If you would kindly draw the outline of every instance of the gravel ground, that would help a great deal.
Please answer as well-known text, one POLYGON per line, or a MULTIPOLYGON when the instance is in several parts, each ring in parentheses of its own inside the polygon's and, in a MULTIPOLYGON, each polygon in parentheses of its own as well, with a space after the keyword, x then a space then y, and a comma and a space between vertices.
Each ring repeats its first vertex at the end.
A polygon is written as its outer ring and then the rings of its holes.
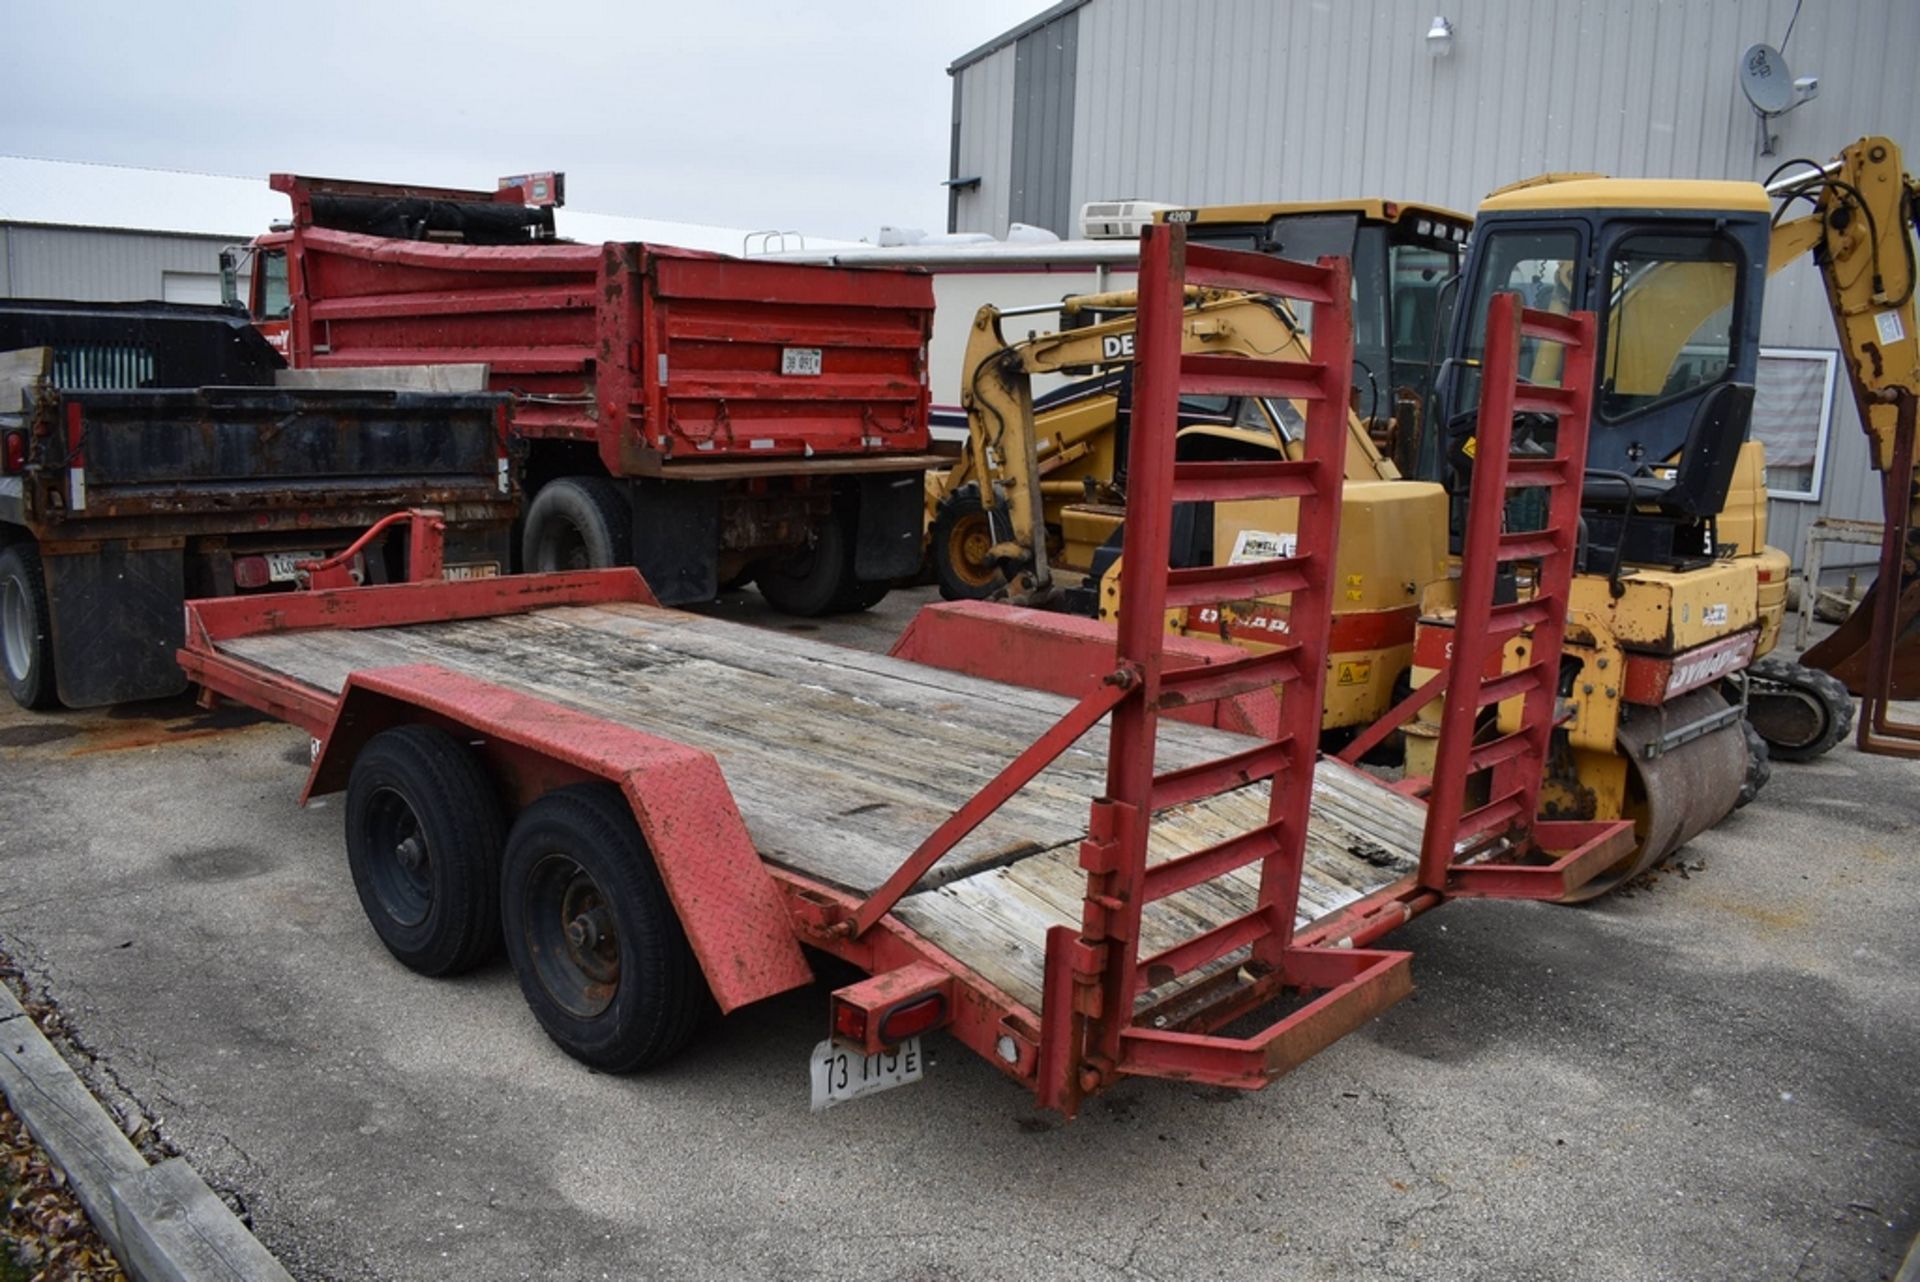
MULTIPOLYGON (((1920 766, 1839 749, 1817 764, 1779 767, 1761 799, 1691 845, 1672 869, 1586 909, 1466 902, 1423 917, 1386 941, 1414 952, 1414 996, 1258 1095, 1133 1080, 1064 1125, 956 1044, 935 1037, 926 1082, 814 1117, 806 1113, 806 1054, 823 1029, 826 987, 773 999, 714 1024, 682 1059, 651 1075, 610 1079, 573 1064, 541 1037, 504 966, 437 983, 397 967, 365 927, 343 864, 337 805, 295 806, 307 742, 289 727, 199 715, 183 703, 43 718, 0 710, 0 938, 85 1039, 82 1073, 125 1117, 145 1117, 218 1188, 241 1196, 261 1237, 301 1279, 540 1278, 1255 1278, 1858 1282, 1892 1276, 1920 1217, 1920 880, 1920 766)), ((854 621, 786 625, 851 645, 883 646, 917 602, 911 595, 854 621)), ((714 612, 763 621, 751 596, 724 601, 714 612)))

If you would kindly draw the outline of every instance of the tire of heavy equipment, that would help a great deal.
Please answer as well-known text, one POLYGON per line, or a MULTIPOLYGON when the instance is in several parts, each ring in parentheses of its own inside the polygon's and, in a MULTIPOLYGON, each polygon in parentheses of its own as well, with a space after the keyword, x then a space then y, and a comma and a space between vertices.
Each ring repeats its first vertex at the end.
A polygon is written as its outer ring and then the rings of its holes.
POLYGON ((613 481, 597 477, 571 477, 548 482, 536 494, 526 513, 522 543, 522 569, 529 573, 618 567, 631 564, 631 514, 627 499, 613 481))
POLYGON ((812 546, 763 562, 755 576, 756 585, 767 602, 786 614, 809 618, 859 608, 854 580, 850 540, 841 520, 834 518, 820 523, 812 546))
POLYGON ((1771 697, 1795 700, 1804 717, 1755 718, 1752 723, 1768 746, 1773 761, 1804 762, 1818 758, 1847 737, 1852 727, 1854 714, 1852 696, 1843 684, 1831 674, 1770 654, 1754 662, 1746 672, 1752 684, 1749 691, 1749 717, 1753 717, 1753 702, 1769 697, 1762 692, 1768 687, 1783 688, 1791 692, 1771 697))
POLYGON ((383 731, 366 744, 352 768, 345 806, 346 845, 352 878, 364 910, 378 937, 400 962, 424 976, 446 976, 468 970, 492 957, 499 945, 499 877, 504 824, 494 785, 476 754, 448 732, 429 726, 409 725, 383 731))
POLYGON ((1736 809, 1743 807, 1752 802, 1769 781, 1771 772, 1770 753, 1766 742, 1751 723, 1743 719, 1741 723, 1748 751, 1748 770, 1737 800, 1736 809))
POLYGON ((550 1038, 576 1060, 609 1073, 630 1072, 662 1062, 683 1048, 712 1003, 707 986, 626 799, 613 784, 591 782, 551 792, 523 810, 508 838, 502 877, 502 914, 508 952, 526 1001, 550 1038))
POLYGON ((968 485, 950 495, 939 504, 929 532, 929 550, 941 596, 947 600, 976 600, 989 598, 1004 585, 1004 577, 996 566, 974 560, 968 553, 973 550, 983 554, 993 541, 978 487, 968 485))
POLYGON ((8 690, 15 702, 25 709, 47 709, 58 705, 47 595, 38 551, 31 543, 17 542, 0 551, 0 649, 8 690))

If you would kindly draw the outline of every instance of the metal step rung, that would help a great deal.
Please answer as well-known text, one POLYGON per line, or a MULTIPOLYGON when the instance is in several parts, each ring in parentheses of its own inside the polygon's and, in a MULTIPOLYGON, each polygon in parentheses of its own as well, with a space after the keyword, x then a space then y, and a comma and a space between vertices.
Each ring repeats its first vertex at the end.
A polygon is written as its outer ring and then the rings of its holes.
POLYGON ((1526 754, 1532 748, 1532 736, 1528 730, 1524 729, 1502 736, 1474 747, 1470 755, 1468 773, 1478 772, 1518 758, 1526 754))
POLYGON ((1223 355, 1196 354, 1181 357, 1179 384, 1182 394, 1200 396, 1213 395, 1311 401, 1325 399, 1328 385, 1327 371, 1321 366, 1306 362, 1223 355))
POLYGON ((1517 387, 1514 408, 1516 413, 1533 412, 1561 416, 1571 413, 1576 408, 1574 394, 1571 389, 1522 383, 1517 387))
POLYGON ((1489 636, 1502 636, 1514 634, 1533 626, 1547 622, 1550 617, 1547 605, 1537 600, 1493 606, 1490 612, 1488 631, 1489 636))
POLYGON ((1520 789, 1515 789, 1479 808, 1461 814, 1456 830, 1456 843, 1464 842, 1528 817, 1523 814, 1525 792, 1520 789))
POLYGON ((1288 765, 1291 753, 1291 739, 1282 738, 1265 742, 1248 750, 1158 775, 1153 780, 1150 809, 1155 812, 1205 797, 1215 796, 1244 785, 1273 777, 1288 765))
POLYGON ((1311 460, 1274 460, 1270 461, 1181 462, 1175 463, 1172 493, 1174 502, 1221 502, 1305 497, 1318 491, 1318 464, 1311 460))
POLYGON ((1564 547, 1558 530, 1512 531, 1501 535, 1495 554, 1501 562, 1542 558, 1559 553, 1564 547))
POLYGON ((1253 943, 1269 933, 1269 918, 1265 909, 1255 909, 1152 956, 1141 959, 1136 972, 1135 995, 1190 973, 1235 950, 1253 943))
POLYGON ((1573 348, 1581 347, 1581 327, 1574 316, 1534 309, 1523 309, 1521 313, 1520 330, 1522 337, 1540 338, 1573 348))
POLYGON ((1163 709, 1211 703, 1294 680, 1299 674, 1299 645, 1290 643, 1270 652, 1253 654, 1219 663, 1165 671, 1161 676, 1158 706, 1163 709))
POLYGON ((1187 286, 1204 286, 1264 294, 1275 294, 1307 302, 1324 303, 1333 301, 1329 274, 1325 268, 1270 256, 1193 244, 1186 247, 1184 281, 1187 286))
POLYGON ((1477 697, 1477 708, 1484 708, 1519 696, 1533 693, 1540 688, 1540 670, 1537 664, 1529 664, 1519 669, 1488 681, 1481 685, 1477 697))
POLYGON ((1552 487, 1564 485, 1567 479, 1567 460, 1556 456, 1509 458, 1507 468, 1507 484, 1508 488, 1529 487, 1552 487))
POLYGON ((1142 902, 1159 900, 1279 853, 1285 820, 1277 820, 1209 847, 1149 866, 1145 871, 1142 902))
POLYGON ((1169 570, 1167 578, 1166 607, 1172 609, 1229 601, 1252 600, 1297 592, 1308 585, 1307 567, 1311 557, 1282 557, 1233 565, 1220 565, 1169 570))

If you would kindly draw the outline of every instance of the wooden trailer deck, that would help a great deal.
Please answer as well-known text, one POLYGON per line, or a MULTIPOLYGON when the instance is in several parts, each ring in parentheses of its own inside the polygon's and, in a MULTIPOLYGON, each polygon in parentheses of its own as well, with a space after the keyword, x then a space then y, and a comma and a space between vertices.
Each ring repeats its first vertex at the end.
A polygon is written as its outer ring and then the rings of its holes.
MULTIPOLYGON (((219 652, 334 696, 355 670, 430 663, 707 751, 717 758, 756 846, 768 863, 856 892, 875 890, 928 834, 1073 706, 1070 700, 786 634, 625 601, 601 606, 565 606, 471 620, 368 629, 275 632, 220 641, 219 652)), ((1033 1011, 1040 1008, 1044 937, 1052 924, 1078 924, 1084 887, 1076 850, 1087 829, 1089 800, 1104 790, 1105 724, 1095 728, 942 860, 894 912, 908 925, 1033 1011)), ((1300 913, 1304 925, 1409 875, 1417 861, 1425 808, 1335 760, 1317 769, 1300 913)), ((1261 783, 1164 812, 1156 819, 1149 857, 1155 862, 1214 844, 1262 823, 1268 786, 1261 783)), ((1253 909, 1258 865, 1148 906, 1142 944, 1146 955, 1253 909)), ((1181 722, 1161 722, 1158 770, 1208 761, 1246 745, 1241 736, 1181 722)))

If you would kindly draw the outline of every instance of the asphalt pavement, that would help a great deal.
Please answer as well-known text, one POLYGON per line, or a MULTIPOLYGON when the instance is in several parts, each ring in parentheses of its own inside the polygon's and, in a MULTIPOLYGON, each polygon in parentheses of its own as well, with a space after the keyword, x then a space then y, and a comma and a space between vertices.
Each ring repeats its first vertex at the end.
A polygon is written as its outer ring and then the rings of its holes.
MULTIPOLYGON (((91 1057, 81 1068, 101 1095, 150 1119, 215 1188, 236 1195, 260 1237, 300 1279, 1129 1278, 1606 1280, 1749 1279, 1849 1282, 1893 1276, 1920 1216, 1920 766, 1838 749, 1816 764, 1777 767, 1766 793, 1652 877, 1590 907, 1454 903, 1388 938, 1414 953, 1415 995, 1258 1095, 1131 1080, 1064 1124, 954 1042, 934 1037, 925 1081, 819 1115, 808 1113, 807 1054, 825 1030, 825 985, 718 1020, 669 1068, 629 1079, 597 1075, 565 1057, 540 1034, 503 962, 456 981, 427 981, 395 964, 366 926, 347 875, 338 798, 297 806, 309 744, 297 729, 177 703, 45 716, 0 709, 0 944, 64 1010, 91 1057)), ((784 624, 740 594, 714 611, 879 648, 925 593, 895 595, 876 614, 824 624, 784 624)))

